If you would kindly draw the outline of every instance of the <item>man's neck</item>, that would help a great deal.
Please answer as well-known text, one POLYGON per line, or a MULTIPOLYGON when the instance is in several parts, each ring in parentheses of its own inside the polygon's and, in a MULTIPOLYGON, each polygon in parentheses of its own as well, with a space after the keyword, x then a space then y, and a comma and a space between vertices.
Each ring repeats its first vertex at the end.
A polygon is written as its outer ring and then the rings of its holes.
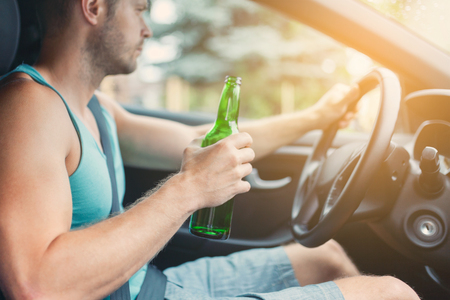
POLYGON ((99 70, 94 70, 94 64, 92 64, 88 52, 76 43, 65 44, 52 41, 44 41, 40 57, 34 67, 38 70, 41 74, 55 89, 59 91, 73 111, 81 117, 85 111, 87 105, 95 90, 100 84, 106 74, 99 70), (58 44, 58 47, 53 46, 58 44))

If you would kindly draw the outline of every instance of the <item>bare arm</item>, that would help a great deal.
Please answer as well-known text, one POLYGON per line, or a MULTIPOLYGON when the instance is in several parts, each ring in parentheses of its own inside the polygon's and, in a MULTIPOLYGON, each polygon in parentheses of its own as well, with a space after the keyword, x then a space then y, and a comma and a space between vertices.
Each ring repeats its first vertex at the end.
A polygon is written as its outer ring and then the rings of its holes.
POLYGON ((73 126, 61 101, 53 92, 34 83, 29 83, 0 92, 0 203, 0 286, 8 299, 97 299, 105 297, 120 286, 159 251, 192 212, 202 207, 217 206, 239 193, 248 191, 249 184, 240 180, 252 170, 249 163, 253 158, 253 152, 249 147, 252 139, 246 134, 235 135, 212 147, 200 148, 197 140, 185 150, 181 171, 156 192, 125 213, 80 230, 70 231, 72 205, 68 173, 66 161, 76 147, 77 139, 73 126))
MULTIPOLYGON (((99 94, 102 103, 114 113, 118 124, 118 129, 124 160, 126 164, 144 167, 173 170, 178 169, 180 164, 182 151, 191 140, 205 134, 211 128, 211 124, 192 127, 175 122, 159 119, 133 115, 127 112, 113 101, 103 94, 99 94)), ((283 146, 292 143, 310 130, 325 128, 345 114, 348 104, 355 100, 359 93, 358 86, 349 87, 338 83, 313 106, 307 109, 289 114, 274 116, 253 121, 241 122, 239 126, 240 131, 249 133, 253 139, 253 148, 256 154, 256 159, 262 158, 283 146)))
POLYGON ((106 95, 100 92, 96 92, 100 103, 110 111, 116 121, 120 145, 123 159, 125 164, 134 166, 165 170, 177 170, 180 168, 183 151, 192 140, 202 135, 202 131, 194 127, 168 120, 137 115, 128 112, 113 100, 106 95))
MULTIPOLYGON (((325 129, 332 123, 342 118, 346 112, 349 104, 356 100, 359 94, 359 90, 357 84, 351 87, 341 84, 337 84, 330 89, 315 105, 303 110, 288 114, 274 116, 253 121, 243 122, 239 124, 239 130, 250 134, 254 140, 253 147, 257 160, 271 153, 281 147, 292 143, 311 130, 320 129, 325 129)), ((352 111, 342 120, 341 125, 345 125, 347 119, 352 117, 352 111)))

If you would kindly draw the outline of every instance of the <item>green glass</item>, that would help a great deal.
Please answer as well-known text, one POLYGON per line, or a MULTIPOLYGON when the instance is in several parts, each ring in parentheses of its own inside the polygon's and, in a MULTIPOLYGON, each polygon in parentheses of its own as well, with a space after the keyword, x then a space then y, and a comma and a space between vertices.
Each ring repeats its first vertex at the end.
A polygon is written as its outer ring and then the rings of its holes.
MULTIPOLYGON (((217 118, 213 127, 206 135, 202 142, 202 147, 209 146, 230 135, 238 132, 238 118, 240 102, 240 91, 241 77, 236 77, 226 76, 225 82, 220 101, 217 118)), ((228 239, 230 233, 234 199, 232 199, 217 207, 211 208, 206 208, 196 211, 191 217, 189 230, 191 234, 205 238, 220 240, 228 239)))

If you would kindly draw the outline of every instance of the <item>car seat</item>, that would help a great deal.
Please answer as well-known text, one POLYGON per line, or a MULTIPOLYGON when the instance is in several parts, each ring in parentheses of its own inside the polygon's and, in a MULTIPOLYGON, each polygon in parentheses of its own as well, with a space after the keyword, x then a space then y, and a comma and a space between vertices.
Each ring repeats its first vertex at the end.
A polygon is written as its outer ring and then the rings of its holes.
POLYGON ((36 12, 36 0, 0 0, 0 76, 15 68, 22 63, 34 64, 39 54, 41 43, 41 31, 36 12))
POLYGON ((18 2, 15 0, 2 0, 0 3, 0 70, 0 76, 8 72, 11 68, 19 45, 20 31, 21 26, 20 21, 20 15, 18 2))
MULTIPOLYGON (((0 3, 0 70, 0 76, 8 72, 11 68, 19 45, 20 31, 21 27, 20 20, 20 15, 18 2, 15 0, 2 0, 0 3)), ((1 300, 5 299, 0 290, 0 298, 1 300)))

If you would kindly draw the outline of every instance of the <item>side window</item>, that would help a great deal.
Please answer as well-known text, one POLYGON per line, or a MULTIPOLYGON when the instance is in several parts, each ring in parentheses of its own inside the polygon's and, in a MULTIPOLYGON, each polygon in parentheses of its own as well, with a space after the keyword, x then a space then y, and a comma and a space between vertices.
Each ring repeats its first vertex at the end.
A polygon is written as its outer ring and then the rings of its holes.
MULTIPOLYGON (((142 106, 149 109, 179 112, 202 112, 215 114, 225 75, 242 76, 241 103, 240 117, 251 119, 292 112, 312 105, 334 84, 340 82, 349 84, 367 73, 375 64, 370 58, 302 24, 248 0, 223 0, 219 1, 205 0, 188 1, 184 0, 152 0, 152 11, 146 17, 154 34, 153 38, 147 40, 135 73, 125 76, 106 77, 100 88, 122 103, 142 106)), ((370 118, 365 115, 347 130, 366 131, 371 128, 370 118)), ((362 101, 360 114, 373 114, 374 101, 362 101)))

